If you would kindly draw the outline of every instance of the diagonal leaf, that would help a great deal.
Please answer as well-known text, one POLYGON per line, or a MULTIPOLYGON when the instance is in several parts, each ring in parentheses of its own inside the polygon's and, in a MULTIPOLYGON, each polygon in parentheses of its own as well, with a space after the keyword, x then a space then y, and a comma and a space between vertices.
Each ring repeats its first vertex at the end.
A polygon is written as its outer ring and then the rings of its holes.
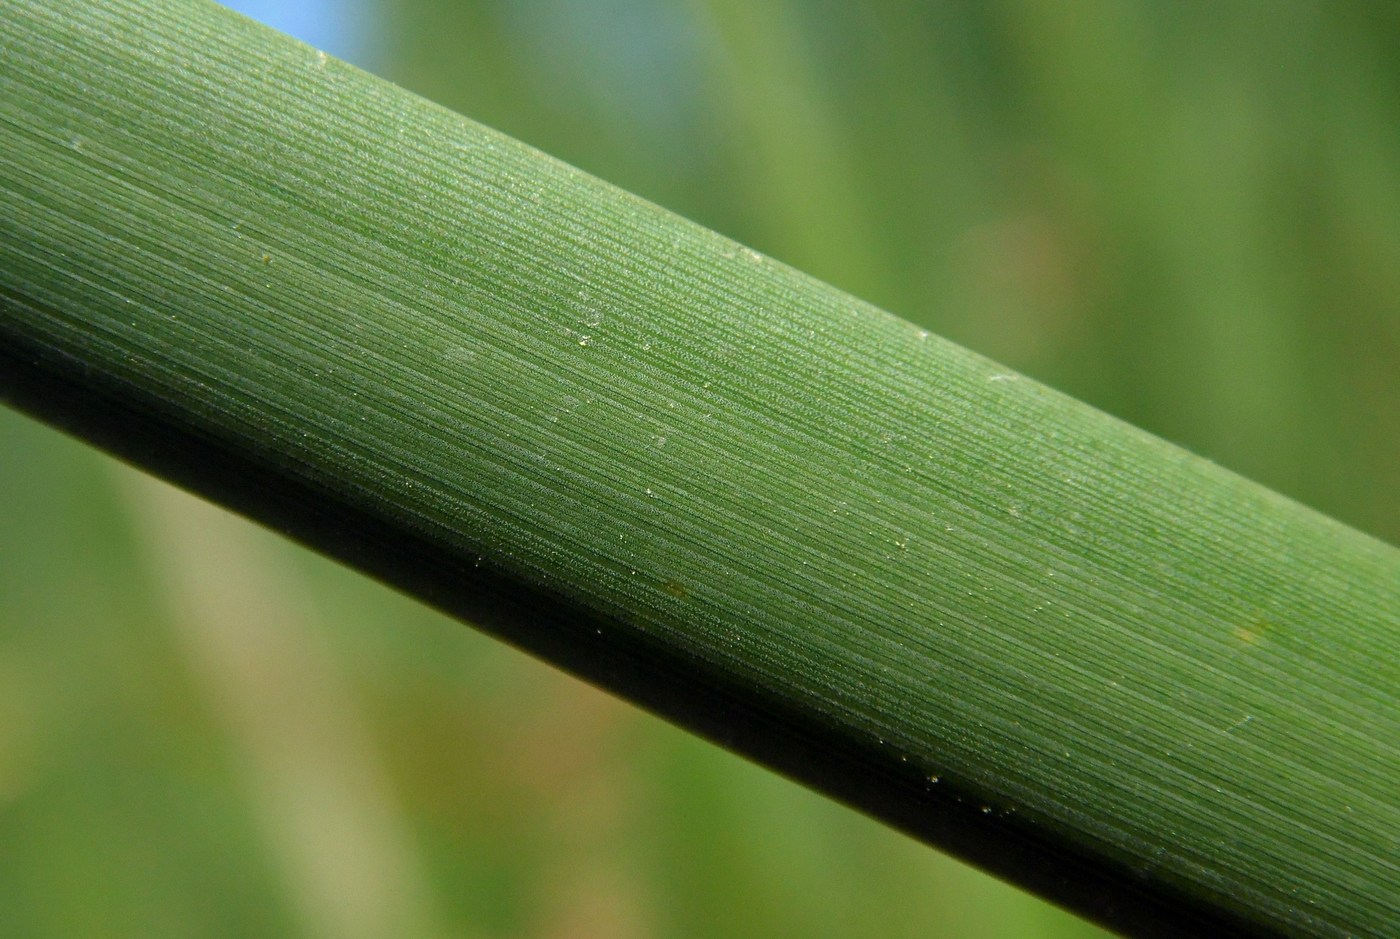
POLYGON ((1390 934, 1400 925, 1400 629, 1400 552, 543 155, 203 1, 11 2, 0 5, 0 391, 12 403, 336 556, 701 733, 1112 926, 1144 933, 1264 930, 1297 935, 1390 934))

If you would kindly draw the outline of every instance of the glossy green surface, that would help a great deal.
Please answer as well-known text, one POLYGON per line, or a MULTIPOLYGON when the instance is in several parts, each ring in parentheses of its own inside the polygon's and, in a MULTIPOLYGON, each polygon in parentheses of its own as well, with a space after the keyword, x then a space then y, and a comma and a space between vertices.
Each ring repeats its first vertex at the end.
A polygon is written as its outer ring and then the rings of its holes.
MULTIPOLYGON (((794 705, 930 782, 983 805, 993 837, 1007 817, 1248 918, 1296 933, 1385 932, 1396 916, 1396 626, 1400 564, 1395 551, 742 248, 319 55, 204 8, 191 20, 142 15, 143 5, 19 5, 4 22, 3 331, 7 342, 71 355, 73 381, 138 391, 164 401, 192 433, 215 436, 453 550, 614 618, 629 631, 794 705)), ((249 628, 295 603, 264 599, 223 626, 240 592, 220 582, 233 563, 200 562, 199 531, 156 495, 131 495, 139 524, 154 529, 167 596, 209 611, 193 648, 239 740, 261 756, 243 766, 297 859, 296 743, 343 735, 323 766, 357 767, 365 739, 318 724, 352 693, 327 680, 297 736, 250 693, 288 661, 318 661, 319 646, 280 649, 277 629, 256 632, 267 663, 228 668, 249 628)), ((362 859, 391 855, 407 884, 421 861, 375 799, 384 780, 347 783, 362 859)), ((375 910, 427 930, 444 916, 424 887, 354 893, 375 910)), ((344 904, 303 856, 297 898, 308 923, 344 904)), ((523 928, 506 891, 485 883, 503 930, 523 928)), ((228 881, 254 896, 261 875, 230 862, 228 881)), ((546 777, 565 732, 524 775, 546 777)), ((769 863, 814 853, 797 842, 769 863)), ((522 855, 566 853, 545 840, 522 855)))

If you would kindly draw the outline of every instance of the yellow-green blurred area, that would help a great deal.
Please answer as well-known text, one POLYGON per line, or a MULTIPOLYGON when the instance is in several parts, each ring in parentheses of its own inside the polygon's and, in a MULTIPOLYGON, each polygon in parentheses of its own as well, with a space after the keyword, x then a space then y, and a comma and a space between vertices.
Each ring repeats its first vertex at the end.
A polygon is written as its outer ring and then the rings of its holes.
MULTIPOLYGON (((1400 538, 1400 46, 1400 22, 1385 4, 1354 2, 839 2, 591 0, 344 0, 264 6, 273 20, 410 88, 1393 542, 1400 538)), ((1089 936, 1094 929, 258 529, 151 481, 8 410, 0 413, 0 934, 7 936, 644 937, 1089 936)))

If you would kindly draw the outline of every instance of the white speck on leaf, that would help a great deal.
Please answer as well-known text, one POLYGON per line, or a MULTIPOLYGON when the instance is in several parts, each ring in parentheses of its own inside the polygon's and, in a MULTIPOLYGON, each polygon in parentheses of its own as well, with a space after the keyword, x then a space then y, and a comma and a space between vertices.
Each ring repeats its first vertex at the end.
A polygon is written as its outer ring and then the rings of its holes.
POLYGON ((1253 715, 1246 715, 1225 729, 1224 733, 1230 733, 1244 726, 1253 720, 1253 715))

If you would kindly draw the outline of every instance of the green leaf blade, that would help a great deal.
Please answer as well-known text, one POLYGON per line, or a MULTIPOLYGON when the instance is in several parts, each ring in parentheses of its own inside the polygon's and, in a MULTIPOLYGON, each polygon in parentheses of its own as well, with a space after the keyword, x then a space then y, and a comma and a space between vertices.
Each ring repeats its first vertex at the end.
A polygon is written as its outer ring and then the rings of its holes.
POLYGON ((1385 934, 1400 923, 1400 717, 1400 552, 508 139, 210 5, 130 1, 93 7, 59 2, 6 4, 0 84, 0 391, 11 401, 479 623, 565 667, 1109 923, 1147 931, 1158 917, 1303 935, 1385 934))

